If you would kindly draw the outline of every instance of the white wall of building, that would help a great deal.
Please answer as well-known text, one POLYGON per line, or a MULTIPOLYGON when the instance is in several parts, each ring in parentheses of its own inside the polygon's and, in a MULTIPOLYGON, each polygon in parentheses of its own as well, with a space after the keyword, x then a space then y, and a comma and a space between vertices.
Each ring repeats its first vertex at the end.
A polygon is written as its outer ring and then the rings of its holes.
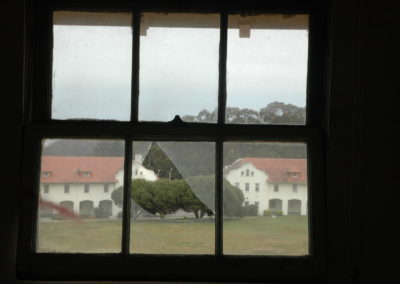
MULTIPOLYGON (((284 215, 288 215, 288 208, 289 200, 300 200, 301 204, 301 215, 307 215, 307 186, 303 184, 297 184, 297 192, 293 192, 293 184, 283 183, 277 183, 275 184, 271 183, 271 184, 267 183, 268 189, 268 195, 269 199, 278 199, 282 201, 282 210, 284 215), (274 192, 274 186, 278 184, 278 192, 274 192)), ((267 210, 269 208, 269 201, 268 202, 267 210)))
MULTIPOLYGON (((44 191, 45 185, 41 183, 40 195, 42 199, 53 202, 59 204, 64 201, 73 201, 73 211, 77 214, 79 214, 80 202, 82 201, 89 200, 93 202, 93 208, 99 207, 100 201, 107 200, 112 201, 111 196, 112 191, 115 189, 115 184, 108 184, 108 192, 104 192, 104 184, 89 184, 89 192, 85 193, 85 189, 83 182, 82 184, 69 184, 69 191, 67 194, 65 191, 65 184, 47 184, 48 188, 48 193, 44 191)), ((112 217, 116 218, 118 213, 121 209, 112 202, 112 217)))
POLYGON ((293 192, 293 184, 285 183, 278 183, 278 192, 274 192, 274 183, 268 183, 268 175, 263 171, 256 169, 252 163, 245 163, 239 168, 231 170, 227 174, 226 178, 231 184, 240 188, 244 195, 246 204, 247 201, 249 205, 258 203, 258 214, 262 215, 265 210, 269 210, 270 200, 273 199, 278 199, 282 201, 282 211, 284 215, 288 215, 288 208, 289 200, 298 200, 301 202, 300 215, 307 215, 307 185, 303 184, 297 184, 297 192, 293 192), (256 191, 256 184, 259 184, 259 192, 256 191), (249 184, 249 190, 246 192, 246 184, 249 184))
POLYGON ((266 182, 268 177, 264 171, 261 171, 256 168, 250 163, 246 163, 241 167, 237 169, 231 170, 225 178, 234 186, 236 186, 241 189, 244 195, 245 199, 245 203, 247 202, 251 205, 256 203, 254 202, 259 202, 258 209, 258 214, 261 215, 264 210, 268 209, 268 186, 266 182), (249 191, 246 191, 246 183, 249 184, 249 191), (256 184, 259 184, 259 191, 256 191, 256 184))

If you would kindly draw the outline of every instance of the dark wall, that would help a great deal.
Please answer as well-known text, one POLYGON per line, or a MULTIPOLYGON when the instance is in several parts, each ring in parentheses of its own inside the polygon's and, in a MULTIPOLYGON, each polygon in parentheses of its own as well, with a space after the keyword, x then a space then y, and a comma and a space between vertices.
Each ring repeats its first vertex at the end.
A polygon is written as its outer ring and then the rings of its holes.
MULTIPOLYGON (((398 62, 399 46, 394 42, 399 34, 393 1, 380 1, 345 0, 332 2, 331 35, 331 73, 329 80, 331 119, 327 152, 327 219, 328 265, 327 283, 382 283, 395 271, 398 261, 389 262, 388 256, 396 255, 398 235, 395 231, 399 227, 396 219, 397 211, 394 195, 398 188, 398 147, 395 136, 399 121, 395 99, 400 93, 394 82, 398 79, 398 62)), ((2 136, 3 143, 1 176, 2 178, 0 214, 0 283, 29 283, 15 279, 17 227, 18 222, 21 144, 22 139, 21 110, 23 86, 24 9, 23 0, 15 0, 2 3, 1 31, 2 61, 1 91, 2 99, 1 110, 3 125, 6 126, 2 136)))

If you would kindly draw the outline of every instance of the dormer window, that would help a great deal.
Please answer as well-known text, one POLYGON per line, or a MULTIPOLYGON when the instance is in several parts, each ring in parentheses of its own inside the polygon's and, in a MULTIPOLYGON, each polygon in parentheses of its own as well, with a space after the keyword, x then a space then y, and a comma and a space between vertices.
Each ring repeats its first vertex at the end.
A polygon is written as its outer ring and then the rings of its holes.
POLYGON ((300 176, 300 172, 295 171, 291 171, 287 173, 288 175, 289 176, 295 178, 299 177, 300 176))
POLYGON ((43 177, 49 177, 51 175, 51 171, 43 171, 42 174, 43 177))
POLYGON ((77 172, 78 175, 81 176, 86 177, 90 177, 92 173, 90 172, 92 171, 83 171, 78 169, 77 172))

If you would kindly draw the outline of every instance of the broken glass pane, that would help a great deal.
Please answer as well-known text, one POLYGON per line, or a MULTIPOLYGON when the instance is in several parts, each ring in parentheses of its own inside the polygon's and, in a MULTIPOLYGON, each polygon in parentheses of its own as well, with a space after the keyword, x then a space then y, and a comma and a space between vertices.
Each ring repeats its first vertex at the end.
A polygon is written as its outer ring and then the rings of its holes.
MULTIPOLYGON (((215 162, 215 147, 213 142, 160 142, 152 142, 146 156, 134 155, 132 181, 131 244, 130 249, 132 253, 163 254, 214 254, 215 224, 214 220, 215 172, 214 166, 215 162)), ((133 142, 133 152, 138 144, 143 142, 133 142)))

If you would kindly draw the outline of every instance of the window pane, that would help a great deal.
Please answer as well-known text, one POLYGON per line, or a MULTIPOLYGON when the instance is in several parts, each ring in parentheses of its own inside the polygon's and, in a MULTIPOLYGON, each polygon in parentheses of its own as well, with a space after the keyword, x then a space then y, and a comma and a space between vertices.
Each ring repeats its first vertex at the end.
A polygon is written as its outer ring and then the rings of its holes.
POLYGON ((225 119, 227 123, 272 124, 301 125, 305 124, 307 77, 308 43, 308 15, 268 15, 248 16, 230 15, 229 20, 227 54, 227 106, 225 119))
POLYGON ((223 229, 224 247, 224 254, 241 255, 305 255, 309 254, 308 239, 308 194, 306 145, 301 143, 271 143, 229 142, 224 144, 224 225, 223 229), (244 176, 240 173, 247 170, 254 171, 254 176, 244 176), (297 191, 292 191, 295 184, 297 191))
POLYGON ((170 121, 178 114, 185 121, 217 122, 218 78, 219 44, 220 33, 219 28, 219 15, 213 14, 169 14, 143 13, 141 23, 140 52, 140 86, 139 109, 139 120, 150 121, 170 121))
POLYGON ((44 139, 42 145, 42 151, 36 245, 36 252, 91 253, 98 253, 117 252, 121 251, 122 213, 122 196, 113 193, 123 186, 124 154, 124 142, 117 140, 92 140, 44 139), (104 184, 108 185, 109 190, 105 193, 104 184))
POLYGON ((53 82, 52 119, 93 119, 130 121, 131 83, 132 39, 131 14, 71 12, 54 12, 53 21, 54 44, 53 55, 53 82))
MULTIPOLYGON (((214 254, 215 226, 214 218, 215 202, 215 144, 208 142, 152 142, 145 156, 135 154, 133 162, 132 174, 131 239, 131 244, 130 248, 132 253, 163 254, 214 254)), ((133 153, 140 153, 143 142, 133 142, 133 153)))

